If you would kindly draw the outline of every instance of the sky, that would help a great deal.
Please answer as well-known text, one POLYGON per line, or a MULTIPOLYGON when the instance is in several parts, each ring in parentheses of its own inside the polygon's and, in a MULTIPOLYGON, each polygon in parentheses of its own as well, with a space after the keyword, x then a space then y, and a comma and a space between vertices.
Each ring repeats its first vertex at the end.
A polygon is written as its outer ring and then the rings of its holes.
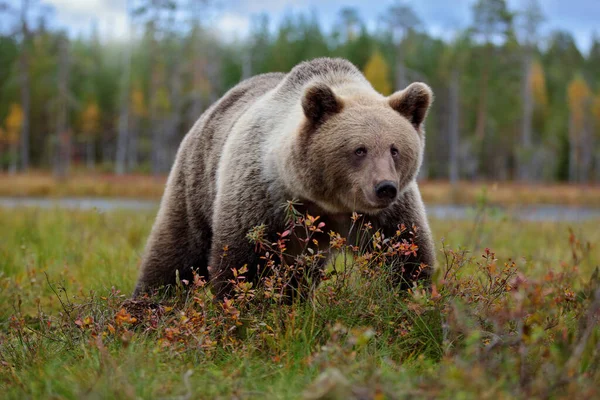
MULTIPOLYGON (((390 0, 219 0, 220 4, 217 9, 210 13, 209 23, 221 32, 226 39, 243 38, 248 31, 252 17, 262 13, 268 14, 274 25, 289 13, 315 11, 324 28, 330 27, 338 21, 339 10, 343 7, 352 7, 357 9, 368 27, 374 28, 378 19, 394 1, 390 0)), ((42 4, 51 7, 57 25, 66 29, 74 35, 89 33, 91 24, 94 20, 102 36, 108 39, 123 39, 127 34, 126 0, 37 0, 42 4)), ((600 0, 538 0, 547 19, 542 27, 542 33, 547 33, 554 29, 563 29, 571 32, 581 50, 587 53, 594 32, 600 33, 600 0)), ((471 6, 475 0, 404 0, 409 4, 424 23, 428 32, 436 37, 447 38, 452 37, 453 32, 469 25, 472 19, 471 6)), ((506 0, 512 10, 522 9, 528 0, 506 0)), ((9 3, 19 4, 21 0, 9 0, 9 3)))

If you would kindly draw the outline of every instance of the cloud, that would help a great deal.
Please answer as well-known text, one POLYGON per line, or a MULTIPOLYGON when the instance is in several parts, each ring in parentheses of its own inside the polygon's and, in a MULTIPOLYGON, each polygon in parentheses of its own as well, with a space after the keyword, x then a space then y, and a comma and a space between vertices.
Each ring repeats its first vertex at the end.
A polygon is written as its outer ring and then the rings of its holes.
POLYGON ((244 0, 234 0, 229 8, 236 11, 241 14, 246 15, 258 14, 265 12, 271 14, 278 13, 290 8, 297 8, 295 7, 305 8, 307 1, 297 0, 256 0, 252 1, 244 0))
MULTIPOLYGON (((252 17, 258 14, 267 13, 276 26, 287 13, 316 11, 320 21, 326 29, 336 23, 341 8, 346 6, 355 7, 369 27, 374 28, 378 19, 395 0, 386 0, 375 2, 368 2, 364 0, 228 0, 222 4, 209 20, 210 25, 219 30, 226 41, 244 37, 249 31, 252 17)), ((124 0, 40 0, 41 4, 50 5, 54 7, 56 20, 53 24, 67 29, 73 34, 89 34, 91 24, 95 22, 102 37, 110 39, 122 39, 127 37, 128 27, 124 0)), ((597 17, 600 13, 600 0, 572 0, 568 2, 561 0, 544 0, 540 3, 547 18, 542 28, 543 33, 547 33, 553 29, 563 29, 572 32, 581 49, 588 50, 592 33, 597 27, 597 17)), ((472 18, 471 8, 474 0, 457 0, 453 1, 441 0, 430 1, 414 0, 405 0, 423 21, 429 32, 435 36, 446 38, 456 31, 470 25, 472 18)), ((507 0, 511 9, 516 10, 523 8, 526 0, 507 0)))
POLYGON ((118 0, 43 0, 41 4, 46 4, 52 6, 55 11, 56 19, 55 23, 60 27, 66 28, 73 34, 89 34, 92 24, 96 23, 101 37, 118 40, 126 38, 128 31, 127 13, 125 8, 126 2, 118 0))
POLYGON ((244 37, 248 34, 250 27, 250 17, 238 14, 227 12, 225 12, 218 17, 215 24, 215 28, 223 34, 225 40, 233 40, 244 37))

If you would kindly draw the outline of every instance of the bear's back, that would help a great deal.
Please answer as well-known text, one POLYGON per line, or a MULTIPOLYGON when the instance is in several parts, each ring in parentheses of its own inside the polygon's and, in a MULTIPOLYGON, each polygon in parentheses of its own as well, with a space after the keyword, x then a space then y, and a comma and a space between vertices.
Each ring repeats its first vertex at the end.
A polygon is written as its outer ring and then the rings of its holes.
POLYGON ((202 115, 186 136, 180 147, 181 174, 187 194, 186 199, 196 204, 188 204, 188 207, 199 208, 209 216, 212 211, 212 203, 216 194, 215 177, 225 142, 233 127, 240 117, 262 96, 277 86, 286 76, 282 73, 267 73, 250 78, 241 82, 230 90, 207 110, 202 115), (192 197, 193 191, 199 194, 192 197))
POLYGON ((301 95, 304 89, 309 82, 318 81, 333 86, 337 86, 351 81, 365 83, 369 86, 368 82, 357 67, 347 60, 339 58, 317 58, 312 60, 303 62, 294 67, 286 76, 277 89, 277 97, 289 97, 293 94, 294 97, 301 95))
MULTIPOLYGON (((252 131, 257 137, 253 141, 260 141, 264 131, 270 131, 264 124, 276 124, 275 120, 287 119, 294 104, 299 104, 303 91, 307 84, 317 81, 333 86, 342 86, 350 82, 371 87, 360 71, 349 61, 338 58, 318 58, 298 64, 288 73, 269 73, 256 76, 241 82, 230 90, 204 113, 188 134, 181 145, 182 153, 177 157, 181 159, 182 176, 187 193, 184 197, 195 204, 187 204, 191 209, 199 208, 207 215, 211 215, 216 194, 217 172, 221 159, 224 155, 224 146, 235 125, 245 115, 244 124, 259 124, 252 131), (253 114, 248 119, 247 110, 261 102, 260 108, 253 108, 253 114)), ((255 149, 243 148, 244 152, 256 153, 255 149)), ((280 129, 272 129, 277 136, 280 129)))

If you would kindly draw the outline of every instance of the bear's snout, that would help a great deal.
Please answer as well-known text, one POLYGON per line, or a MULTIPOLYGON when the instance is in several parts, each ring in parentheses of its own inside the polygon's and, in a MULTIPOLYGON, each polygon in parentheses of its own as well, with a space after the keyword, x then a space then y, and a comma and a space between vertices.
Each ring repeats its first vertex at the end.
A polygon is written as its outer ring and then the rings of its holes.
POLYGON ((398 192, 397 184, 395 182, 388 180, 384 180, 375 185, 375 193, 378 199, 391 202, 395 200, 398 192))

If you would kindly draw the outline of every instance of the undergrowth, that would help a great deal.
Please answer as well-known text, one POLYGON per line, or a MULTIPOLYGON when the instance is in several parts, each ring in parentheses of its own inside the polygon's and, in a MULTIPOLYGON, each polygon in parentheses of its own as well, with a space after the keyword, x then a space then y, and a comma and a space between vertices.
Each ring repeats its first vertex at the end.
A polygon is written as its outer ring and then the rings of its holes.
MULTIPOLYGON (((39 288, 44 287, 56 301, 54 307, 15 282, 14 265, 4 267, 8 275, 1 276, 0 383, 3 394, 10 398, 161 398, 305 398, 309 399, 492 398, 592 398, 600 396, 600 276, 580 273, 595 268, 594 244, 579 239, 574 231, 563 233, 565 253, 570 255, 545 272, 532 274, 534 261, 504 258, 487 247, 476 254, 444 244, 438 255, 438 266, 429 287, 416 284, 406 292, 391 284, 393 270, 386 262, 390 255, 419 251, 413 242, 399 239, 407 227, 399 226, 397 237, 387 238, 354 220, 368 246, 355 246, 338 233, 330 232, 328 249, 319 251, 307 245, 303 254, 286 263, 287 243, 295 238, 299 227, 307 244, 314 240, 312 233, 327 230, 317 217, 296 215, 292 229, 283 232, 275 243, 266 241, 259 228, 249 235, 263 255, 271 273, 257 286, 244 280, 244 266, 235 273, 236 296, 223 302, 215 301, 206 282, 197 276, 191 281, 179 281, 173 295, 132 300, 118 288, 70 292, 74 286, 67 270, 61 279, 33 268, 24 275, 39 288), (306 282, 321 282, 310 294, 289 304, 287 285, 298 274, 308 277, 306 282), (332 250, 337 254, 325 269, 315 272, 312 268, 332 250)), ((481 236, 480 228, 472 225, 467 230, 481 236)))

